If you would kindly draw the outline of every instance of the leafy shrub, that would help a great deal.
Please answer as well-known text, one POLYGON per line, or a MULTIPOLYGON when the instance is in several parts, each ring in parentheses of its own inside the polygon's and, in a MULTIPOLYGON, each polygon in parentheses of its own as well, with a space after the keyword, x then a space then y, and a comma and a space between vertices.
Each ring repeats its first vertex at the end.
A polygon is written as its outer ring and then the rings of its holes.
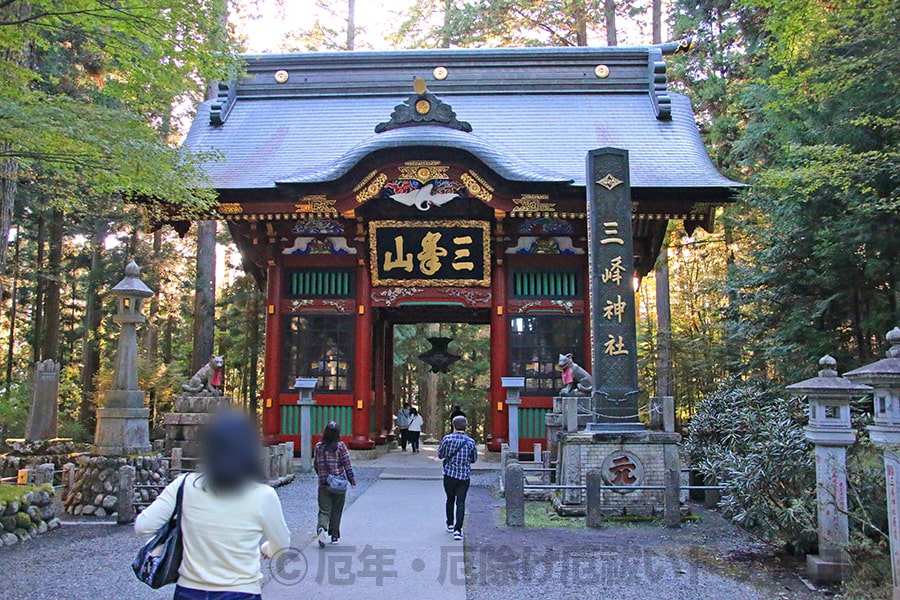
POLYGON ((764 538, 794 552, 811 550, 815 542, 815 478, 814 457, 802 431, 806 422, 805 403, 795 398, 783 399, 771 383, 759 380, 743 381, 733 377, 700 402, 688 428, 685 451, 691 465, 702 473, 708 483, 725 483, 728 487, 723 492, 720 507, 736 522, 764 538))

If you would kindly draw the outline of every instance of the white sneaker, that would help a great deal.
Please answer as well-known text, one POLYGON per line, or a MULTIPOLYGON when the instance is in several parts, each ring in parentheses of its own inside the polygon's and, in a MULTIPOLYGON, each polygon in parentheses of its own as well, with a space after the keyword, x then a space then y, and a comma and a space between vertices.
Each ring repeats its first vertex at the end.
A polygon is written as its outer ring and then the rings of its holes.
POLYGON ((455 541, 459 541, 463 540, 463 535, 461 531, 454 531, 453 537, 455 541))
POLYGON ((452 525, 447 525, 446 527, 448 532, 451 533, 455 532, 454 531, 454 526, 452 525))
POLYGON ((317 536, 316 537, 318 544, 320 548, 324 548, 328 540, 326 532, 323 528, 319 528, 317 532, 317 536))

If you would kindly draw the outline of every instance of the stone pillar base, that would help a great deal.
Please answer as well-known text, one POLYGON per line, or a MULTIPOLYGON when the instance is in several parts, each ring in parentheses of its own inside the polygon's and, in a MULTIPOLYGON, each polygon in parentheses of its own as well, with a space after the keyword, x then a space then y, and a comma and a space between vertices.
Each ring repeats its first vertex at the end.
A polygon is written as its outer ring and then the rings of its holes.
POLYGON ((375 443, 366 436, 357 435, 353 437, 348 441, 347 445, 349 449, 356 450, 370 450, 375 447, 375 443))
MULTIPOLYGON (((841 559, 833 560, 829 560, 818 555, 807 555, 807 574, 811 580, 817 583, 836 583, 848 580, 852 574, 852 567, 850 563, 841 559)), ((898 598, 896 588, 894 594, 894 599, 898 598)))
POLYGON ((114 456, 146 454, 152 450, 149 438, 149 410, 145 408, 98 408, 97 413, 97 426, 94 445, 91 450, 92 455, 109 456, 114 456))

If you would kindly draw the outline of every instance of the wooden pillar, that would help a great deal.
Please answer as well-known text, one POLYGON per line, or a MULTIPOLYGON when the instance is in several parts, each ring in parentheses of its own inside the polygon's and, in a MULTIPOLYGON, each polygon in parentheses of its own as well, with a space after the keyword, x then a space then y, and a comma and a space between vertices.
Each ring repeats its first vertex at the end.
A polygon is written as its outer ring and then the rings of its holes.
POLYGON ((375 351, 373 359, 375 380, 374 381, 374 399, 372 408, 375 416, 375 423, 373 435, 373 439, 378 446, 386 442, 385 431, 385 413, 384 409, 386 393, 385 370, 386 365, 385 336, 385 325, 383 317, 379 317, 374 319, 374 345, 375 351))
POLYGON ((492 300, 490 330, 490 356, 491 372, 490 376, 491 386, 489 399, 490 403, 491 427, 492 435, 487 447, 490 451, 499 452, 502 444, 508 441, 508 422, 504 409, 506 394, 500 378, 508 376, 508 339, 509 327, 506 312, 506 270, 499 244, 495 249, 495 258, 492 273, 492 300))
POLYGON ((372 385, 373 322, 370 295, 371 282, 369 268, 362 258, 357 273, 357 309, 355 335, 354 404, 353 408, 352 429, 353 436, 348 444, 349 448, 360 450, 373 448, 374 444, 369 437, 373 394, 372 385))
POLYGON ((266 341, 264 368, 265 377, 263 395, 263 441, 267 444, 277 443, 276 437, 280 432, 280 407, 278 403, 280 388, 281 366, 280 362, 282 341, 280 302, 282 287, 282 274, 280 266, 269 266, 267 276, 268 288, 267 292, 266 341))

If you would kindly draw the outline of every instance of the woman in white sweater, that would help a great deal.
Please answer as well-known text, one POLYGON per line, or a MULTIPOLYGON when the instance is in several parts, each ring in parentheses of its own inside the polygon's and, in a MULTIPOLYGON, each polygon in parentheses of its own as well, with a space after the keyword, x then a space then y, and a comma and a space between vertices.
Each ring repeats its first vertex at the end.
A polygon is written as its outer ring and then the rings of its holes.
POLYGON ((174 596, 175 600, 213 600, 219 598, 231 600, 260 599, 260 556, 270 557, 290 545, 290 535, 283 516, 280 501, 274 489, 261 482, 260 446, 255 424, 245 415, 233 411, 216 415, 209 424, 205 436, 204 467, 202 472, 182 475, 169 484, 155 501, 136 518, 135 530, 138 535, 150 537, 167 522, 173 511, 179 485, 185 480, 182 504, 183 557, 174 596), (263 534, 268 540, 259 547, 263 534))

